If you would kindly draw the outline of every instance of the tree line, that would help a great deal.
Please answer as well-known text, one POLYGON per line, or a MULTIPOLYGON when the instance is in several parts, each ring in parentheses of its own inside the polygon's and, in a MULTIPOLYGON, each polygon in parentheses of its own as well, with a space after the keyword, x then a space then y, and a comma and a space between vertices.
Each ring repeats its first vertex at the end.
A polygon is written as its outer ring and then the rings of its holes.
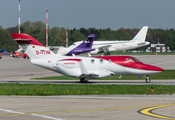
MULTIPOLYGON (((69 29, 68 32, 69 45, 77 41, 83 40, 84 41, 89 34, 96 34, 95 41, 101 40, 129 40, 133 38, 139 31, 142 28, 137 28, 129 29, 121 28, 117 30, 111 30, 110 28, 104 29, 98 29, 92 28, 86 29, 82 27, 83 28, 78 29, 74 28, 75 29, 69 29)), ((175 50, 175 30, 173 29, 165 29, 167 30, 159 29, 148 29, 146 40, 152 44, 156 44, 158 41, 157 39, 159 38, 159 43, 164 44, 168 47, 170 47, 170 50, 175 50)), ((32 22, 28 21, 27 21, 22 24, 21 25, 21 33, 25 33, 30 35, 36 39, 44 45, 46 45, 46 24, 41 21, 32 22)), ((0 49, 4 49, 9 52, 14 51, 18 49, 18 45, 11 36, 10 33, 18 33, 18 26, 14 27, 12 27, 5 29, 4 30, 1 26, 0 29, 0 49)), ((66 44, 66 29, 63 27, 58 27, 57 26, 50 28, 49 26, 48 32, 48 36, 49 46, 65 46, 66 44)), ((138 49, 145 49, 149 46, 145 46, 141 48, 138 49)))

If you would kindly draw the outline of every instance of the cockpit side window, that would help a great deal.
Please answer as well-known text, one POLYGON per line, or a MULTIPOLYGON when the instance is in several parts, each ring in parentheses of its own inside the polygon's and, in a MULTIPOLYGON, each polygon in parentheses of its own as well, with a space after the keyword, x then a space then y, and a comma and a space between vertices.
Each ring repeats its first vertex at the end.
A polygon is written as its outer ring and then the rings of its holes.
POLYGON ((139 59, 135 58, 134 57, 135 61, 140 62, 142 63, 139 59))
POLYGON ((135 61, 131 58, 126 58, 126 60, 134 63, 135 61))

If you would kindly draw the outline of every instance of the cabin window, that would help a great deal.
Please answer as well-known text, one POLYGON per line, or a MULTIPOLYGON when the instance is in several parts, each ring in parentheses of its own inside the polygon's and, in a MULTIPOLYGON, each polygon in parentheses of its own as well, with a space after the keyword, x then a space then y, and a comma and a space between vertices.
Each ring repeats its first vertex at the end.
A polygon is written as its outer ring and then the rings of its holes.
POLYGON ((94 64, 94 59, 91 59, 91 63, 94 64))
POLYGON ((100 59, 100 63, 102 64, 103 63, 103 59, 100 59))
POLYGON ((112 60, 111 59, 107 60, 110 62, 108 63, 112 63, 112 60))
POLYGON ((130 58, 126 58, 126 60, 132 62, 136 62, 134 60, 130 58))

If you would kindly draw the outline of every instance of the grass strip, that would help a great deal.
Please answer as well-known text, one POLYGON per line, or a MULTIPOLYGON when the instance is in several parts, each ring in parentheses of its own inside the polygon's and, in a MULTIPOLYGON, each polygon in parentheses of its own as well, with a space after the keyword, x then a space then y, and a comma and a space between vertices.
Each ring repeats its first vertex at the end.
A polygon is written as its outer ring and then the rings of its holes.
POLYGON ((102 95, 109 94, 171 94, 175 93, 175 86, 173 85, 87 85, 71 84, 73 85, 65 84, 21 84, 17 83, 15 84, 0 84, 0 95, 18 95, 39 96, 61 95, 85 95, 104 94, 102 95))
MULTIPOLYGON (((151 80, 152 79, 153 80, 157 79, 161 80, 159 79, 175 79, 175 70, 166 70, 160 73, 154 74, 153 74, 149 76, 151 80)), ((122 75, 122 78, 119 78, 119 75, 115 75, 113 76, 104 78, 100 78, 96 80, 134 80, 138 79, 141 80, 145 80, 146 78, 145 79, 143 75, 139 76, 139 79, 138 76, 130 75, 122 75)), ((79 80, 79 78, 74 78, 66 76, 54 76, 52 77, 35 78, 32 79, 35 79, 50 80, 79 80)))

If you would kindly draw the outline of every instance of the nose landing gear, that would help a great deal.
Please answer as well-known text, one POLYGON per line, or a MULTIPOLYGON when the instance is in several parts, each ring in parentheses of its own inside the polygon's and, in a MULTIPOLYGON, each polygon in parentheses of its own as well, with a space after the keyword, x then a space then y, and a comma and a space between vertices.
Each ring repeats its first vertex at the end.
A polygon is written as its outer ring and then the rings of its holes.
POLYGON ((150 83, 151 82, 151 78, 150 80, 149 75, 146 75, 146 83, 150 83))

